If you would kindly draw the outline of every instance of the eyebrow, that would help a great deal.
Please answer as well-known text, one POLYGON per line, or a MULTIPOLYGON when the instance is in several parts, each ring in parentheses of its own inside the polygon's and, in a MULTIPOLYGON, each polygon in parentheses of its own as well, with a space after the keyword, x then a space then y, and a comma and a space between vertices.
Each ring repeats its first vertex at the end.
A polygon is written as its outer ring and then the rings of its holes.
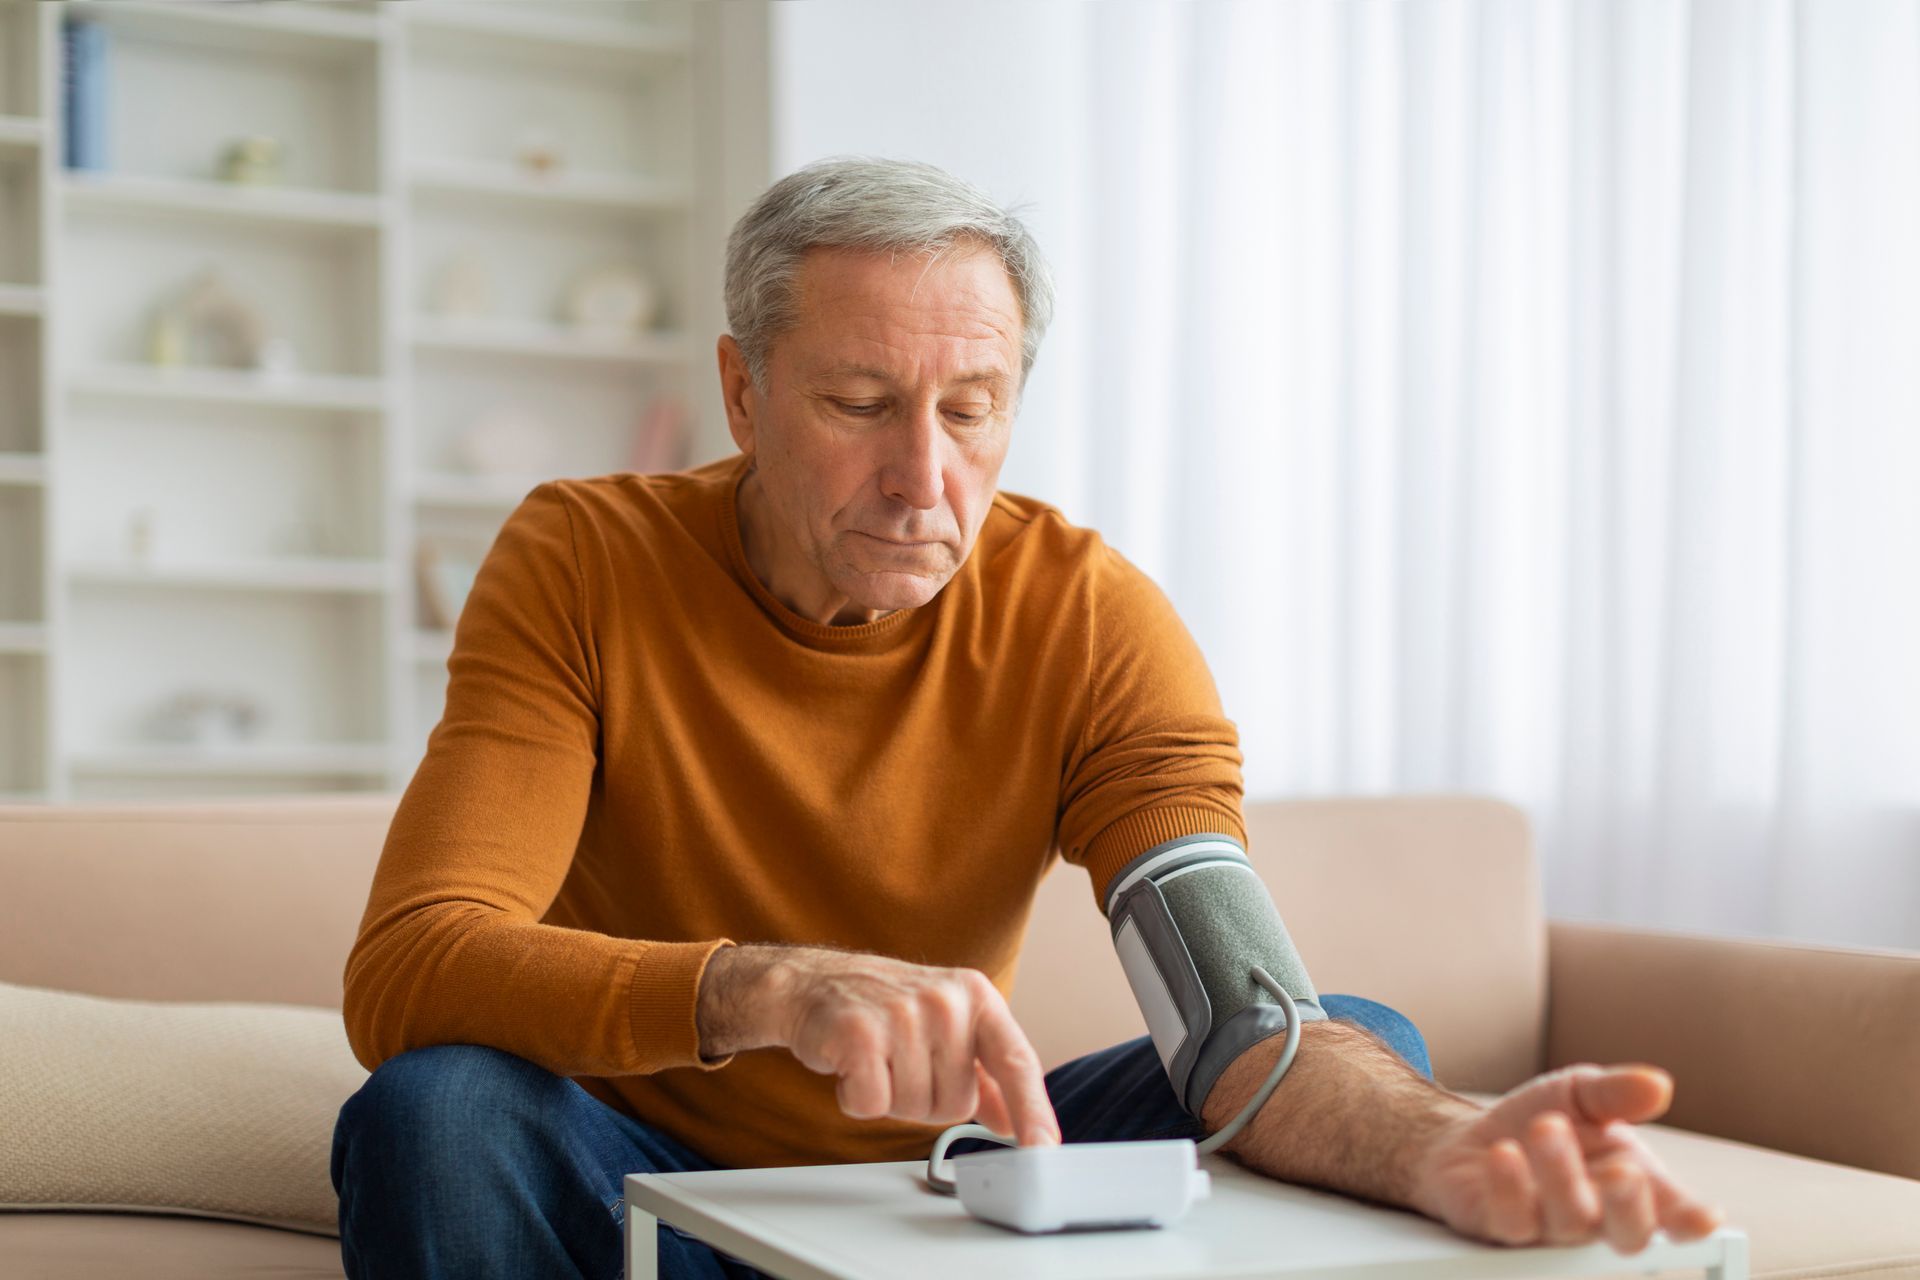
MULTIPOLYGON (((887 383, 893 382, 892 374, 877 368, 849 363, 841 363, 820 371, 816 376, 822 379, 841 377, 861 377, 887 383)), ((1003 384, 1009 379, 1003 371, 991 369, 982 369, 963 373, 953 380, 957 383, 984 383, 1003 384)))

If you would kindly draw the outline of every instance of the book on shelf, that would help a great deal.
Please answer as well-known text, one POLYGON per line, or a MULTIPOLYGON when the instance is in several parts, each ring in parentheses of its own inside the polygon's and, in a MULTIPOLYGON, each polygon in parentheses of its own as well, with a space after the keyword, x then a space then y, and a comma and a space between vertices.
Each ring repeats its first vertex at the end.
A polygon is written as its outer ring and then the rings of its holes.
POLYGON ((67 168, 75 170, 104 170, 110 166, 108 116, 110 33, 102 23, 67 18, 62 27, 62 91, 64 123, 64 160, 67 168))

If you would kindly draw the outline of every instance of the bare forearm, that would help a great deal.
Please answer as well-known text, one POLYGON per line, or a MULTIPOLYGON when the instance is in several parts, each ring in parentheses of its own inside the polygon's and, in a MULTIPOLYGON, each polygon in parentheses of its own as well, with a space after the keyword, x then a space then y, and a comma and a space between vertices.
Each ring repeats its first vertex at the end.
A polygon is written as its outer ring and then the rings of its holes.
MULTIPOLYGON (((1257 1172, 1292 1183, 1319 1186, 1398 1207, 1412 1207, 1412 1158, 1437 1129, 1464 1114, 1481 1112, 1480 1106, 1432 1084, 1369 1033, 1347 1022, 1319 1021, 1303 1024, 1300 1047, 1285 1077, 1260 1110, 1223 1150, 1257 1172)), ((1233 1118, 1264 1082, 1284 1047, 1285 1036, 1272 1036, 1242 1054, 1222 1073, 1203 1109, 1208 1132, 1216 1132, 1233 1118)))
POLYGON ((748 944, 720 949, 711 957, 703 974, 697 999, 696 1021, 702 1057, 711 1061, 733 1053, 782 1043, 777 1020, 785 989, 786 974, 782 964, 796 948, 786 944, 748 944))

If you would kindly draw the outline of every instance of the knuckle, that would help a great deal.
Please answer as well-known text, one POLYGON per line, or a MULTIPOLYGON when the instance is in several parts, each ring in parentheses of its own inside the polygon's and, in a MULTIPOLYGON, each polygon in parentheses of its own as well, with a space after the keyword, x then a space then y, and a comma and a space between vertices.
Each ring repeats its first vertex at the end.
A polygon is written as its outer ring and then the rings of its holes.
POLYGON ((968 1004, 964 991, 952 984, 944 983, 926 988, 922 993, 920 1002, 925 1016, 931 1021, 947 1026, 964 1019, 968 1004))
POLYGON ((888 999, 880 1008, 886 1023, 901 1036, 909 1036, 921 1023, 920 1002, 912 996, 899 996, 888 999))
POLYGON ((976 968, 967 968, 959 971, 964 989, 977 1000, 988 1000, 998 998, 999 992, 990 979, 984 972, 976 968))
POLYGON ((881 1025, 864 1010, 848 1009, 841 1012, 834 1020, 832 1033, 835 1040, 842 1046, 844 1054, 849 1057, 878 1057, 884 1050, 889 1038, 881 1025))

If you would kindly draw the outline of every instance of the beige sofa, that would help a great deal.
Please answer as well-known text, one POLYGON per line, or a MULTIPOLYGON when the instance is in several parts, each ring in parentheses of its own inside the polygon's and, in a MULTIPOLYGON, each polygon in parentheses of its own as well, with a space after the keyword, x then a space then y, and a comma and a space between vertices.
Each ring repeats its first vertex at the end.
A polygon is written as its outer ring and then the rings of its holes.
MULTIPOLYGON (((1462 1093, 1494 1095, 1542 1070, 1575 1061, 1652 1061, 1676 1077, 1675 1106, 1647 1136, 1678 1174, 1718 1203, 1750 1234, 1754 1276, 1920 1277, 1920 954, 1711 939, 1543 919, 1529 832, 1517 811, 1493 801, 1439 796, 1256 805, 1252 848, 1322 991, 1361 994, 1399 1007, 1425 1032, 1439 1081, 1462 1093)), ((176 806, 0 807, 0 982, 118 997, 337 1005, 341 969, 395 798, 340 797, 176 806)), ((336 1242, 322 1236, 192 1217, 19 1211, 0 1214, 0 1273, 10 1277, 340 1277, 336 1242)), ((1063 865, 1042 888, 1016 989, 1015 1010, 1049 1064, 1139 1033, 1141 1024, 1081 872, 1063 865)))

